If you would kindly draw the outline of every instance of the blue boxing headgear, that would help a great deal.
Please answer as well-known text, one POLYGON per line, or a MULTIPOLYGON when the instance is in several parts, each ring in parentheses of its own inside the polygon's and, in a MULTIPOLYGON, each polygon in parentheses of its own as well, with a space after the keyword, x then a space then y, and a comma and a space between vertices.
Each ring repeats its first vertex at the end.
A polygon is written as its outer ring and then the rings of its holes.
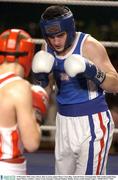
POLYGON ((58 15, 54 17, 47 19, 49 18, 45 18, 45 12, 42 14, 40 22, 40 25, 43 36, 46 40, 49 45, 50 45, 50 44, 47 38, 51 36, 53 36, 57 35, 62 32, 66 32, 67 34, 67 38, 65 46, 65 49, 69 47, 69 45, 70 47, 73 41, 74 41, 75 35, 75 24, 72 12, 70 10, 68 7, 64 7, 65 12, 61 15, 58 15))

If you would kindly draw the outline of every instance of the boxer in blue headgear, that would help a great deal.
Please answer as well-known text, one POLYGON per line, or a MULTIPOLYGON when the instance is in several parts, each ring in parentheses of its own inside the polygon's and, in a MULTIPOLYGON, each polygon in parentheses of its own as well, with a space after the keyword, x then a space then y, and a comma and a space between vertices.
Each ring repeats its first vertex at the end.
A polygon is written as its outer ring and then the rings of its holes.
POLYGON ((103 45, 89 34, 81 32, 75 32, 75 25, 72 13, 66 6, 49 6, 44 12, 41 17, 40 24, 43 36, 46 41, 42 46, 42 50, 36 53, 33 60, 32 67, 33 72, 37 81, 34 82, 43 82, 47 91, 51 90, 50 85, 56 84, 56 100, 57 104, 56 127, 55 150, 55 174, 62 175, 104 175, 106 172, 106 165, 109 149, 112 141, 114 126, 113 120, 105 99, 104 91, 116 93, 118 90, 118 74, 111 63, 107 53, 103 45), (53 78, 56 81, 52 81, 53 78))
POLYGON ((67 33, 67 37, 64 50, 70 46, 73 42, 75 38, 75 24, 74 20, 73 15, 69 8, 64 6, 52 6, 48 8, 47 8, 45 12, 43 13, 41 17, 40 24, 41 30, 44 37, 48 43, 51 47, 52 48, 53 48, 48 40, 48 37, 51 37, 59 35, 61 33, 65 32, 67 33))

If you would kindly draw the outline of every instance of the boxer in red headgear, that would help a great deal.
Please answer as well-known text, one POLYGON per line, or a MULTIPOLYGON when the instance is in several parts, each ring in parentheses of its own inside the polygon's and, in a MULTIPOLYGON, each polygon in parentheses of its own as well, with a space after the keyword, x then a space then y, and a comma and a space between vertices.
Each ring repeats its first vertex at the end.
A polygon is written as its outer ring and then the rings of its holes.
POLYGON ((48 97, 44 89, 39 86, 31 85, 28 81, 23 78, 28 76, 31 68, 32 60, 34 54, 35 46, 30 35, 23 30, 19 29, 11 29, 7 30, 0 35, 0 103, 0 163, 0 174, 7 175, 5 174, 14 175, 23 175, 27 174, 26 169, 26 160, 23 156, 23 147, 29 152, 33 152, 39 148, 40 142, 41 132, 39 123, 37 123, 37 120, 41 121, 43 115, 45 115, 47 108, 48 97), (40 116, 36 116, 34 112, 40 112, 40 116))

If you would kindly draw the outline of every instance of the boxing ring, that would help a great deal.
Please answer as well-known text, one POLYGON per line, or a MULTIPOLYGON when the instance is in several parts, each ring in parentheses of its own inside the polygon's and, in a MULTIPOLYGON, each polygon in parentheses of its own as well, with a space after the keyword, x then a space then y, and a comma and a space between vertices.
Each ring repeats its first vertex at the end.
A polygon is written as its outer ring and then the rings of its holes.
MULTIPOLYGON (((48 175, 54 174, 54 155, 52 151, 50 152, 39 150, 38 152, 30 154, 31 153, 25 153, 25 154, 29 161, 28 168, 29 170, 29 174, 33 175, 39 175, 41 174, 48 175), (39 170, 40 168, 40 172, 39 170)), ((21 3, 29 3, 48 4, 46 5, 55 4, 76 5, 85 6, 90 6, 103 7, 103 6, 108 8, 112 7, 113 8, 118 8, 118 1, 109 1, 87 0, 89 1, 85 0, 0 0, 0 2, 21 3)), ((42 135, 42 140, 44 143, 49 142, 54 142, 55 126, 56 125, 45 124, 41 126, 42 133, 47 131, 48 132, 52 132, 53 135, 49 137, 48 136, 44 137, 42 135)), ((118 168, 117 161, 118 163, 118 156, 114 156, 112 160, 110 155, 108 162, 112 167, 112 169, 111 170, 109 165, 107 168, 108 174, 118 174, 117 170, 118 168)), ((118 42, 116 41, 99 41, 107 48, 118 48, 118 42)), ((33 40, 37 45, 41 45, 44 41, 43 39, 39 39, 33 38, 33 40)), ((118 133, 118 129, 116 128, 115 127, 114 133, 116 134, 118 133)))

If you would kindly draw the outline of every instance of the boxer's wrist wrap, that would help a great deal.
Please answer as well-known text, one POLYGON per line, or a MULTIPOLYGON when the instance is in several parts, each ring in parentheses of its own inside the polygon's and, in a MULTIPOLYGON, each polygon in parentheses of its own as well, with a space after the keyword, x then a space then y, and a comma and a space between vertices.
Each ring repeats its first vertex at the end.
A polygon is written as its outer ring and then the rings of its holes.
POLYGON ((48 86, 49 81, 48 74, 49 73, 33 73, 33 80, 34 84, 37 84, 44 88, 47 86, 48 86))
POLYGON ((84 73, 87 78, 91 79, 94 83, 98 85, 102 84, 106 77, 106 74, 103 72, 93 64, 89 63, 88 60, 84 60, 86 61, 86 68, 84 73))

